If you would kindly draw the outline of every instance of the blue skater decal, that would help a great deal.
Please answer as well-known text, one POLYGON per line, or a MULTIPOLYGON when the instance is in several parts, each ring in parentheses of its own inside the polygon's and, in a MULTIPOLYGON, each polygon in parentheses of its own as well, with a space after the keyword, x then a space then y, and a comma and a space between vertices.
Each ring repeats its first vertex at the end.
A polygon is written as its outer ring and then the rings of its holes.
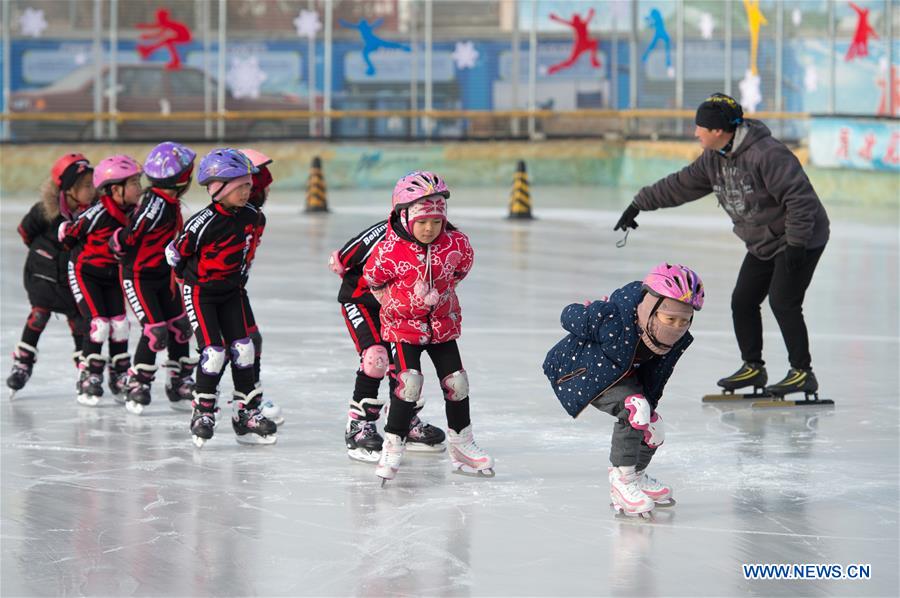
POLYGON ((383 19, 380 18, 371 23, 363 19, 354 25, 342 19, 339 20, 340 25, 345 28, 357 29, 361 36, 363 43, 362 55, 367 65, 366 75, 371 76, 376 73, 375 68, 369 57, 370 53, 374 52, 381 48, 398 49, 407 52, 411 51, 409 46, 396 42, 385 40, 375 35, 374 30, 380 27, 383 23, 383 19))
POLYGON ((664 44, 665 52, 665 61, 667 69, 672 68, 671 57, 671 41, 662 16, 658 9, 653 8, 650 13, 645 19, 647 25, 654 30, 654 35, 649 45, 642 56, 642 62, 646 63, 650 54, 655 48, 657 43, 661 40, 664 44))

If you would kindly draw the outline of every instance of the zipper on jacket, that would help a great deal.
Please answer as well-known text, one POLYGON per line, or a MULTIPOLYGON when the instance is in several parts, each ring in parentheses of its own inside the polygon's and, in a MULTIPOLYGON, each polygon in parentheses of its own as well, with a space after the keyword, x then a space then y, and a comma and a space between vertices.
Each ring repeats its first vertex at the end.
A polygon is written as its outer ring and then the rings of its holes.
MULTIPOLYGON (((626 377, 632 370, 638 347, 636 346, 630 360, 629 365, 625 372, 621 375, 612 383, 605 388, 587 403, 578 414, 579 415, 595 400, 626 377)), ((638 342, 641 342, 639 337, 638 342)))

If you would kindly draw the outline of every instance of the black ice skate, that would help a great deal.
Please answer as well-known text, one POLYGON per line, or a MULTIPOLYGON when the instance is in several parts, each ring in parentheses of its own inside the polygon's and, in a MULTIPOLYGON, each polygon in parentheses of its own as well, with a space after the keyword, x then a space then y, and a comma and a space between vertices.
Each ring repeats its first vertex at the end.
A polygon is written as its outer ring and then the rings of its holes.
POLYGON ((410 424, 410 428, 406 440, 406 450, 412 452, 442 452, 447 448, 444 444, 446 436, 443 430, 425 422, 415 415, 410 424))
POLYGON ((13 399, 17 391, 23 388, 31 376, 36 358, 37 349, 25 343, 19 342, 13 354, 13 365, 10 376, 6 380, 7 385, 10 389, 10 399, 13 399))
POLYGON ((374 422, 350 418, 345 431, 345 441, 349 458, 364 462, 378 462, 383 444, 383 439, 377 430, 374 422))
POLYGON ((731 401, 749 399, 759 400, 770 397, 765 388, 768 379, 766 370, 762 363, 744 362, 742 366, 733 374, 718 381, 717 385, 725 389, 722 394, 705 395, 702 400, 708 402, 731 401), (735 393, 735 391, 747 387, 753 387, 753 393, 735 393))
POLYGON ((277 425, 262 415, 260 408, 262 393, 260 389, 254 389, 248 395, 235 391, 234 398, 236 409, 232 417, 232 423, 237 442, 243 444, 274 444, 277 440, 277 425))
POLYGON ((213 436, 216 423, 215 417, 216 413, 216 402, 217 398, 215 394, 203 393, 195 393, 192 405, 193 411, 190 426, 192 437, 192 441, 197 448, 202 448, 206 441, 210 440, 213 436))
POLYGON ((103 378, 102 374, 93 373, 85 370, 85 374, 80 384, 79 392, 77 398, 77 402, 83 405, 92 407, 97 405, 103 395, 103 378))
POLYGON ((170 360, 166 362, 165 366, 168 370, 166 386, 166 394, 170 402, 170 407, 177 411, 189 411, 193 409, 191 404, 195 382, 192 376, 197 363, 197 358, 182 357, 179 361, 170 360))
POLYGON ((767 401, 753 403, 753 407, 770 407, 816 405, 833 405, 834 401, 827 399, 820 399, 818 395, 818 383, 811 369, 806 370, 791 367, 784 379, 773 385, 767 386, 766 391, 775 399, 767 401), (805 399, 800 400, 784 400, 785 395, 804 392, 805 399))
POLYGON ((157 367, 143 364, 137 364, 133 370, 130 370, 130 375, 125 394, 125 404, 126 410, 133 414, 140 415, 146 406, 150 404, 151 400, 151 386, 157 367))
POLYGON ((122 353, 114 356, 110 359, 108 371, 109 376, 108 381, 108 386, 116 401, 120 403, 124 403, 129 378, 128 371, 131 366, 130 355, 126 353, 122 353))

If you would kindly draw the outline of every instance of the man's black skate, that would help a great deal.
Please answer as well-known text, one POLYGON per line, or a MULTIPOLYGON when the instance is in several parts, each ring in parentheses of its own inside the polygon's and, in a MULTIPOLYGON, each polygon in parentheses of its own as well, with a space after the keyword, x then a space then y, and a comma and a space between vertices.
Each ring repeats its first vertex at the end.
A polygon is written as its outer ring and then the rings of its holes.
POLYGON ((784 379, 773 385, 766 387, 766 391, 772 396, 772 400, 754 402, 752 407, 814 406, 821 405, 833 405, 835 401, 828 399, 820 399, 818 395, 818 383, 812 371, 795 368, 791 368, 784 379), (797 400, 786 400, 784 395, 803 392, 805 399, 797 400))
POLYGON ((383 439, 377 430, 374 422, 350 418, 345 433, 345 441, 348 452, 348 456, 352 459, 364 462, 378 462, 383 444, 383 439))
POLYGON ((13 366, 10 374, 6 381, 7 386, 10 388, 10 398, 12 399, 17 391, 23 388, 31 376, 36 358, 36 350, 32 346, 19 342, 13 354, 13 366))
POLYGON ((190 358, 186 357, 177 362, 172 360, 166 362, 165 367, 169 369, 166 384, 166 394, 170 402, 170 407, 177 411, 189 411, 193 408, 191 404, 195 383, 192 376, 196 365, 196 358, 190 358))
POLYGON ((731 401, 749 399, 763 399, 771 396, 765 391, 765 386, 768 380, 767 373, 762 363, 744 362, 740 368, 730 376, 720 379, 716 384, 724 389, 723 394, 704 395, 702 402, 710 402, 731 401), (737 389, 753 387, 753 393, 734 393, 737 389))
POLYGON ((190 426, 192 437, 192 441, 197 448, 202 448, 206 441, 210 440, 213 436, 216 423, 215 419, 217 398, 215 394, 201 393, 195 393, 192 406, 193 410, 190 426))
POLYGON ((236 405, 236 410, 232 416, 232 423, 237 442, 243 444, 274 444, 277 439, 277 425, 262 415, 260 408, 262 393, 260 389, 254 389, 248 396, 235 390, 234 397, 236 405))
POLYGON ((446 448, 444 442, 447 436, 442 429, 427 423, 422 420, 415 414, 410 424, 410 428, 406 440, 406 450, 412 452, 443 452, 446 448))
POLYGON ((110 390, 117 402, 124 403, 129 379, 128 372, 131 365, 130 357, 126 352, 115 356, 110 359, 108 370, 108 386, 110 390))

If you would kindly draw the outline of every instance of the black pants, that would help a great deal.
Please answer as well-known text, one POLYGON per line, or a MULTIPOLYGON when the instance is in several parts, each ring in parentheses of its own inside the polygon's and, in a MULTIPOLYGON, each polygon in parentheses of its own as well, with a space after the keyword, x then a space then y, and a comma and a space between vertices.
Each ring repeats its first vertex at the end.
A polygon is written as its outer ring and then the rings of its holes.
MULTIPOLYGON (((148 276, 137 273, 123 273, 122 284, 125 295, 134 313, 142 325, 165 323, 179 317, 185 313, 179 291, 171 275, 161 276, 148 276)), ((134 364, 156 365, 156 354, 150 347, 150 341, 142 329, 134 355, 134 364)), ((167 350, 169 359, 177 362, 180 358, 189 356, 189 343, 178 343, 175 333, 169 330, 167 334, 167 350)))
POLYGON ((83 336, 89 328, 88 322, 82 316, 70 289, 66 282, 58 282, 39 277, 26 266, 24 277, 24 283, 31 307, 20 341, 36 348, 41 335, 50 319, 51 313, 60 313, 66 317, 73 340, 76 352, 81 351, 83 343, 83 336))
MULTIPOLYGON (((125 315, 125 303, 118 273, 113 269, 105 269, 101 272, 95 269, 85 268, 80 264, 70 263, 70 286, 79 308, 88 325, 93 318, 111 318, 125 315)), ((82 348, 84 357, 101 353, 103 345, 90 340, 90 334, 85 333, 82 348)), ((108 339, 109 353, 111 359, 128 351, 128 340, 116 341, 108 339)), ((102 373, 102 367, 95 364, 90 367, 96 374, 99 366, 102 373)))
POLYGON ((611 439, 610 462, 613 467, 635 466, 637 470, 642 471, 647 468, 657 449, 649 447, 644 440, 644 432, 631 426, 628 419, 629 413, 624 404, 625 399, 629 396, 636 394, 643 394, 643 389, 633 377, 624 379, 618 384, 605 392, 590 404, 596 408, 616 418, 611 439))
MULTIPOLYGON (((197 285, 185 283, 182 290, 184 304, 202 355, 204 348, 212 346, 223 348, 229 356, 231 344, 238 340, 249 340, 245 322, 244 308, 240 289, 222 290, 210 290, 197 285)), ((233 385, 236 391, 247 394, 254 389, 254 367, 238 368, 233 361, 231 365, 233 385)), ((196 392, 215 394, 224 369, 216 374, 210 374, 204 371, 202 356, 201 365, 196 371, 196 392)))
POLYGON ((780 253, 770 260, 762 260, 747 253, 741 267, 732 297, 732 313, 735 333, 743 361, 762 363, 763 333, 760 307, 767 294, 771 308, 780 328, 786 346, 791 367, 801 369, 811 369, 808 334, 803 315, 802 306, 806 291, 809 286, 819 259, 824 251, 823 247, 806 251, 806 258, 801 268, 789 273, 786 268, 784 254, 780 253))
POLYGON ((244 324, 248 334, 253 341, 255 350, 254 374, 255 384, 260 381, 262 347, 262 337, 257 324, 255 318, 247 292, 245 287, 241 287, 241 294, 244 324))
MULTIPOLYGON (((439 380, 463 368, 456 340, 444 343, 427 345, 414 345, 403 343, 391 343, 393 367, 391 374, 391 402, 385 431, 396 434, 405 439, 415 410, 415 404, 396 397, 394 390, 397 384, 396 377, 402 370, 412 369, 421 372, 421 354, 427 352, 435 368, 439 380)), ((445 396, 445 410, 449 427, 458 433, 470 425, 469 402, 468 396, 461 400, 446 400, 446 390, 442 388, 445 396)))
MULTIPOLYGON (((342 303, 341 312, 356 349, 360 356, 360 366, 357 371, 351 406, 351 413, 355 412, 352 406, 357 405, 365 399, 377 398, 382 378, 375 378, 367 375, 362 368, 362 353, 371 346, 381 343, 389 354, 391 350, 390 345, 381 339, 381 328, 378 310, 361 303, 342 303)), ((369 421, 376 421, 381 413, 366 409, 364 418, 369 421)))
MULTIPOLYGON (((32 347, 37 348, 40 337, 49 321, 52 310, 48 308, 33 305, 30 312, 21 336, 21 342, 22 342, 32 347)), ((85 330, 85 319, 78 313, 65 313, 74 343, 74 349, 77 353, 82 350, 85 330)))

